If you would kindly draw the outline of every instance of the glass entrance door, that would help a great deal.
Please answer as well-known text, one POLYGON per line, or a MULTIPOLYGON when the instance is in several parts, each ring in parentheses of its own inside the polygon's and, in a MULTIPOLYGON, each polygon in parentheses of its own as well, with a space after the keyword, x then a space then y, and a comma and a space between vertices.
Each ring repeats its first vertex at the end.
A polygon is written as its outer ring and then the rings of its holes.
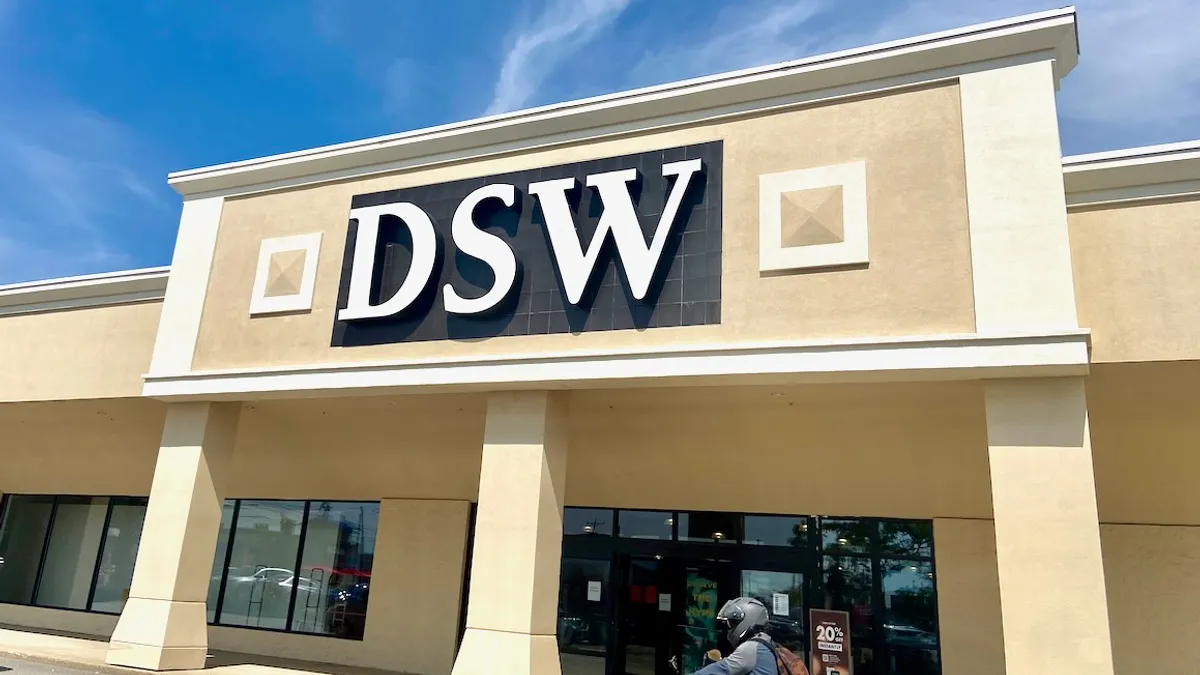
POLYGON ((703 667, 705 653, 720 647, 721 634, 716 621, 717 613, 730 597, 722 582, 725 569, 715 565, 684 565, 682 569, 683 576, 682 609, 678 616, 679 654, 679 666, 683 675, 693 673, 703 667))
POLYGON ((621 672, 627 675, 668 675, 670 619, 667 612, 659 612, 659 592, 665 592, 668 585, 670 564, 654 558, 629 557, 624 560, 625 580, 620 617, 619 654, 622 664, 621 672))

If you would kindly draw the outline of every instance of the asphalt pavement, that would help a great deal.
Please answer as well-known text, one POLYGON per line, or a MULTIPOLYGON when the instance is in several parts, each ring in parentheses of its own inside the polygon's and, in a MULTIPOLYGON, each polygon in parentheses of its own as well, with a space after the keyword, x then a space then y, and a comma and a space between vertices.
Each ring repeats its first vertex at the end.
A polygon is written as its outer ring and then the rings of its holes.
POLYGON ((4 655, 0 655, 0 675, 99 675, 100 671, 73 668, 60 665, 35 662, 4 655))

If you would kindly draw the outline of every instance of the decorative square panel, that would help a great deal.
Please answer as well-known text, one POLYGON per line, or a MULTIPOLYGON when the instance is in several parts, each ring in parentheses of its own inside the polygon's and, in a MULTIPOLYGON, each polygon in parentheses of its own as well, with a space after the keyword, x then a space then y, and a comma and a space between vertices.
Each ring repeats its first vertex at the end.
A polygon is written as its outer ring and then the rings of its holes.
POLYGON ((311 310, 317 264, 321 240, 321 232, 263 240, 261 244, 250 305, 250 315, 307 311, 311 310))
POLYGON ((866 264, 868 260, 868 235, 865 161, 760 175, 759 180, 759 202, 760 271, 781 271, 866 264))

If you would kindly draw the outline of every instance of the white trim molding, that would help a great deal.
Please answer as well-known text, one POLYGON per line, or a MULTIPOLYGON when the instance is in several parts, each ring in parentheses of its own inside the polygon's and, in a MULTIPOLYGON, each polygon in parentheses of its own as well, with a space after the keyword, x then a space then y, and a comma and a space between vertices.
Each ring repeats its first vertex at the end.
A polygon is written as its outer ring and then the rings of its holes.
POLYGON ((813 98, 811 93, 849 88, 862 92, 864 82, 884 87, 888 81, 904 80, 914 84, 957 72, 989 67, 987 63, 1032 56, 1052 62, 1056 83, 1073 69, 1078 60, 1075 8, 1069 7, 783 63, 541 107, 381 137, 172 173, 167 180, 182 195, 232 195, 367 175, 443 161, 454 161, 654 129, 715 118, 735 110, 742 114, 768 108, 773 100, 813 98))
POLYGON ((1123 203, 1193 195, 1200 196, 1200 139, 1186 142, 1064 157, 1063 162, 1064 183, 1067 195, 1067 204, 1071 207, 1123 203))
POLYGON ((1084 329, 1047 334, 913 336, 817 342, 775 342, 677 346, 659 350, 583 351, 460 359, 436 359, 201 371, 168 376, 146 375, 143 396, 165 399, 196 399, 200 400, 274 398, 282 396, 339 395, 459 390, 484 391, 530 388, 581 389, 621 386, 665 386, 767 382, 818 382, 981 379, 988 378, 1081 376, 1088 373, 1091 335, 1084 329))
POLYGON ((162 300, 165 294, 170 267, 155 267, 142 269, 0 285, 0 316, 113 305, 162 300))
POLYGON ((265 239, 261 243, 249 309, 250 316, 291 312, 311 311, 320 248, 322 236, 321 232, 307 234, 265 239), (301 252, 303 256, 301 275, 297 292, 293 294, 273 296, 268 294, 272 259, 279 253, 301 252))
POLYGON ((842 164, 816 167, 759 175, 759 269, 763 272, 773 272, 868 264, 868 231, 867 180, 866 161, 858 161, 842 164), (841 241, 808 245, 786 246, 783 240, 784 213, 783 204, 787 193, 818 190, 823 188, 840 188, 841 241))

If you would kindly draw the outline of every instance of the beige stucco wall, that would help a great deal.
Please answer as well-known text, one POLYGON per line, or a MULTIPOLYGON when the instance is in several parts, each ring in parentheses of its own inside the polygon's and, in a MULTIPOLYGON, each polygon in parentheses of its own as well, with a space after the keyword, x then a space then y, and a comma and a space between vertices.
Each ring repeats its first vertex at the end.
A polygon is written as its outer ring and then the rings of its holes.
POLYGON ((266 401, 247 404, 242 411, 227 494, 228 498, 297 499, 372 499, 391 498, 475 500, 478 490, 486 401, 482 396, 412 396, 266 401))
POLYGON ((113 399, 100 401, 73 401, 0 404, 0 488, 0 492, 35 494, 72 494, 102 496, 143 496, 149 494, 166 408, 161 402, 145 399, 113 399))
POLYGON ((1197 478, 1200 474, 1200 392, 1195 385, 1200 379, 1200 362, 1102 364, 1094 366, 1087 382, 1087 390, 1100 522, 1117 523, 1200 525, 1200 498, 1197 491, 1197 478))
POLYGON ((1200 343, 1194 338, 1200 331, 1200 265, 1196 264, 1194 252, 1200 247, 1200 200, 1196 197, 1130 205, 1078 208, 1068 214, 1080 325, 1092 329, 1094 362, 1200 359, 1200 343))
POLYGON ((568 505, 768 512, 792 514, 981 518, 991 518, 989 475, 981 389, 977 383, 936 383, 930 384, 702 388, 572 392, 567 498, 568 505), (731 471, 753 478, 753 490, 713 489, 727 484, 731 471))
POLYGON ((161 301, 0 317, 0 402, 103 398, 140 396, 142 388, 142 376, 148 370, 162 305, 161 301))
POLYGON ((1005 658, 994 524, 989 520, 937 519, 934 523, 934 535, 939 625, 943 671, 946 675, 1006 675, 1005 658))
POLYGON ((771 338, 825 338, 971 332, 974 328, 959 95, 957 86, 938 86, 655 134, 607 141, 368 179, 226 200, 223 210, 193 363, 195 369, 505 353, 771 338), (449 341, 337 349, 330 346, 350 200, 352 195, 714 140, 724 140, 723 190, 724 204, 722 324, 718 326, 505 338, 476 342, 449 341), (758 270, 758 174, 819 166, 854 160, 866 160, 870 230, 870 268, 762 276, 758 270), (248 307, 260 242, 265 238, 315 232, 323 232, 313 312, 250 319, 248 307))
POLYGON ((1106 575, 1115 669, 1116 673, 1193 673, 1200 662, 1200 613, 1196 610, 1200 595, 1200 527, 1175 527, 1104 525, 1101 529, 1106 575))
POLYGON ((374 668, 418 675, 443 675, 450 672, 458 637, 462 586, 470 504, 464 501, 384 500, 381 504, 375 561, 372 571, 370 604, 363 641, 353 641, 216 626, 209 626, 210 645, 213 649, 374 668))

